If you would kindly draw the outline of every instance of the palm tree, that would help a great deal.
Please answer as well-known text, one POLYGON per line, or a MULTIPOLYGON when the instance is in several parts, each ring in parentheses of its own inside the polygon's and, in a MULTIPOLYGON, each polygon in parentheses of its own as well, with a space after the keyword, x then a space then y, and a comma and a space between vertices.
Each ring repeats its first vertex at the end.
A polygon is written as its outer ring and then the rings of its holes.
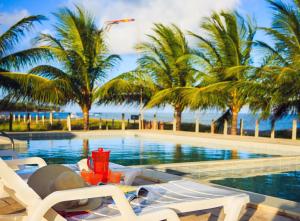
POLYGON ((97 97, 99 87, 106 75, 106 71, 112 68, 120 58, 116 55, 109 55, 107 47, 104 40, 104 31, 96 26, 94 18, 80 7, 76 6, 74 11, 67 8, 60 9, 59 12, 54 14, 58 22, 54 27, 56 32, 55 36, 48 34, 41 34, 38 40, 43 46, 57 60, 58 66, 46 65, 41 65, 32 69, 30 73, 52 81, 57 81, 55 88, 63 94, 67 103, 76 103, 81 107, 84 118, 84 130, 89 130, 89 112, 97 97))
POLYGON ((231 134, 237 135, 237 126, 238 114, 243 106, 248 103, 248 98, 245 93, 245 89, 242 85, 247 83, 253 73, 252 69, 251 54, 254 44, 253 40, 257 29, 251 20, 247 20, 237 13, 225 12, 213 13, 211 17, 206 18, 201 24, 201 35, 190 32, 190 34, 198 40, 198 50, 191 56, 194 61, 198 61, 197 65, 202 77, 197 87, 183 88, 176 90, 181 92, 184 102, 193 109, 203 108, 204 107, 215 106, 223 108, 228 108, 231 113, 231 134))
POLYGON ((137 50, 141 52, 141 58, 138 59, 139 66, 142 71, 151 75, 152 80, 156 86, 158 92, 154 94, 150 101, 146 104, 146 108, 150 108, 161 105, 170 104, 173 106, 176 120, 176 130, 181 130, 181 116, 185 106, 178 98, 178 94, 174 90, 175 88, 192 86, 195 82, 195 70, 192 64, 188 58, 188 55, 192 53, 192 49, 189 46, 185 36, 181 30, 176 25, 166 26, 160 24, 156 24, 153 30, 155 34, 153 35, 148 35, 149 42, 142 43, 137 46, 137 50))
MULTIPOLYGON (((274 121, 292 112, 299 114, 300 110, 300 1, 294 0, 289 4, 286 3, 280 0, 268 0, 273 11, 273 20, 271 28, 261 28, 274 40, 275 44, 273 47, 263 42, 259 42, 257 43, 269 52, 267 57, 268 63, 264 66, 263 70, 266 74, 263 79, 270 82, 272 86, 269 89, 269 102, 271 105, 266 109, 273 113, 271 119, 274 121)), ((265 105, 258 102, 258 105, 262 110, 265 105)))
POLYGON ((32 31, 34 27, 34 23, 41 23, 41 21, 45 20, 45 16, 38 15, 36 16, 31 16, 23 18, 0 35, 0 86, 2 93, 4 97, 3 101, 7 102, 12 101, 16 102, 21 99, 30 99, 32 94, 39 95, 36 97, 42 98, 45 94, 42 92, 37 90, 35 86, 40 85, 42 79, 38 77, 29 75, 22 73, 16 72, 17 70, 31 66, 35 64, 43 59, 52 58, 48 52, 45 48, 41 47, 36 47, 18 51, 15 49, 28 32, 32 31))
POLYGON ((142 54, 138 61, 139 66, 136 70, 122 74, 108 82, 104 85, 101 91, 100 102, 117 104, 124 103, 130 104, 135 103, 144 103, 146 108, 150 108, 161 105, 170 104, 174 107, 177 122, 176 127, 180 131, 181 121, 181 114, 185 107, 179 99, 174 89, 178 87, 183 87, 192 85, 195 81, 195 70, 191 63, 188 59, 188 55, 192 52, 182 31, 176 25, 166 26, 156 23, 153 29, 155 35, 148 35, 149 42, 142 43, 137 45, 137 50, 142 54))

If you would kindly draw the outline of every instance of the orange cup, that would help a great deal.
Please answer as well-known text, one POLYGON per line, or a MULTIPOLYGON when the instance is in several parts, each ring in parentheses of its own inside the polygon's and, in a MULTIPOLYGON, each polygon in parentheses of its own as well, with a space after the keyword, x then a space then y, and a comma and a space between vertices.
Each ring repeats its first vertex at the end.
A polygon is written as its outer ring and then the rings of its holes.
POLYGON ((81 176, 85 182, 90 183, 91 181, 91 172, 90 171, 86 171, 84 170, 80 172, 81 174, 81 176))
POLYGON ((122 172, 116 172, 110 171, 109 175, 108 182, 111 183, 119 184, 121 180, 121 178, 123 174, 122 172))

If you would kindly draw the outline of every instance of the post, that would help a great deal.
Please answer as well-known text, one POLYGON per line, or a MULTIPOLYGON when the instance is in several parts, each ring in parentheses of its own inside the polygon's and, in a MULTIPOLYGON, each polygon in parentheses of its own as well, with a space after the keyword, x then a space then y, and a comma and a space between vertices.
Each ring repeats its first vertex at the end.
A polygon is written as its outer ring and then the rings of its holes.
POLYGON ((9 131, 11 132, 13 128, 13 114, 14 113, 10 112, 9 117, 9 131))
POLYGON ((154 114, 154 118, 153 122, 152 127, 153 130, 157 130, 158 128, 157 120, 157 116, 158 115, 154 114))
POLYGON ((45 122, 45 117, 46 116, 42 115, 42 123, 44 126, 45 122))
POLYGON ((197 117, 195 124, 195 132, 198 133, 199 133, 199 120, 197 117))
POLYGON ((114 129, 114 119, 112 119, 112 129, 114 129))
POLYGON ((256 120, 255 125, 255 137, 259 137, 259 120, 256 120))
POLYGON ((225 118, 224 123, 223 134, 226 135, 228 135, 228 123, 226 119, 225 118))
POLYGON ((163 130, 164 130, 164 122, 162 120, 160 123, 160 128, 158 129, 163 130))
POLYGON ((13 122, 17 121, 16 120, 16 116, 17 115, 13 114, 13 122))
POLYGON ((36 117, 36 124, 38 124, 39 117, 37 112, 36 117))
MULTIPOLYGON (((31 130, 30 125, 30 113, 27 113, 27 131, 30 131, 31 130)), ((26 119, 26 118, 25 117, 25 119, 26 119)))
POLYGON ((215 124, 214 119, 212 119, 211 126, 211 134, 214 134, 215 130, 215 124))
POLYGON ((141 113, 139 116, 139 130, 142 130, 142 122, 141 113))
POLYGON ((100 118, 99 123, 99 130, 102 130, 102 118, 100 118))
POLYGON ((31 124, 32 117, 30 112, 29 115, 29 121, 31 124))
POLYGON ((125 115, 126 114, 122 113, 122 117, 121 128, 124 132, 125 129, 125 115))
POLYGON ((176 121, 176 117, 174 117, 173 122, 173 131, 176 132, 176 126, 177 122, 176 121))
POLYGON ((240 119, 240 136, 243 136, 244 130, 244 123, 243 119, 240 119))
POLYGON ((272 123, 271 132, 271 139, 275 139, 275 123, 276 122, 272 123))
POLYGON ((292 135, 292 140, 297 140, 297 119, 295 119, 293 120, 292 135))
POLYGON ((106 119, 106 130, 110 129, 108 127, 108 121, 106 119))
POLYGON ((18 122, 22 121, 21 120, 21 114, 18 114, 18 122))
POLYGON ((67 125, 68 131, 72 131, 71 124, 71 114, 69 113, 67 117, 67 125))
POLYGON ((24 123, 28 122, 26 120, 26 114, 24 114, 23 119, 24 123))
POLYGON ((49 120, 50 122, 51 127, 53 124, 53 112, 50 112, 49 120))

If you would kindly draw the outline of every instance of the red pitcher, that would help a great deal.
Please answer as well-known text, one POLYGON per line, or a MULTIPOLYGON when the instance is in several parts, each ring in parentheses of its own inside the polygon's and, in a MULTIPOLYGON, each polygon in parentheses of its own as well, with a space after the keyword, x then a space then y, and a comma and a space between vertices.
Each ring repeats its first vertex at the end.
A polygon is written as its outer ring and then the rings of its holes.
POLYGON ((92 151, 92 156, 90 157, 88 157, 87 163, 89 168, 95 172, 97 174, 103 175, 102 182, 107 182, 109 169, 109 165, 110 151, 104 151, 103 148, 99 148, 98 150, 92 151), (92 160, 92 164, 91 162, 92 160))

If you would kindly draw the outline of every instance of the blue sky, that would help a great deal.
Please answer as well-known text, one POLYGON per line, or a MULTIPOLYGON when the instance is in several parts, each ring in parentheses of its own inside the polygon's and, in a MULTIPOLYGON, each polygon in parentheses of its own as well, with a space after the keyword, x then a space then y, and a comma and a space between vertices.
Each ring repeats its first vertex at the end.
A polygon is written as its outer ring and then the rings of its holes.
MULTIPOLYGON (((19 47, 24 48, 31 46, 31 38, 37 35, 38 32, 48 32, 52 34, 53 30, 51 26, 55 21, 51 13, 57 11, 58 8, 65 6, 72 6, 75 2, 83 5, 93 13, 97 19, 98 26, 102 26, 104 22, 110 19, 114 19, 128 17, 133 17, 137 19, 136 23, 132 25, 125 25, 118 27, 113 27, 109 36, 109 44, 114 52, 122 55, 122 61, 119 66, 109 73, 107 79, 109 79, 123 72, 135 69, 137 56, 134 52, 133 45, 138 42, 144 40, 145 33, 149 33, 152 22, 174 23, 178 24, 182 29, 196 31, 202 17, 208 15, 211 10, 232 9, 236 9, 244 15, 249 15, 256 18, 258 26, 269 26, 271 22, 272 13, 266 1, 262 0, 210 0, 209 2, 205 0, 188 0, 184 1, 180 0, 104 0, 49 0, 45 1, 37 0, 0 0, 0 33, 4 31, 7 27, 15 22, 22 17, 30 15, 41 14, 47 16, 48 20, 37 26, 36 33, 32 33, 19 47)), ((257 39, 270 41, 260 31, 257 35, 257 39)), ((94 107, 92 111, 106 111, 107 107, 94 107)), ((67 110, 71 110, 79 111, 79 107, 66 107, 67 110)), ((121 110, 124 108, 114 109, 116 111, 121 110)))

